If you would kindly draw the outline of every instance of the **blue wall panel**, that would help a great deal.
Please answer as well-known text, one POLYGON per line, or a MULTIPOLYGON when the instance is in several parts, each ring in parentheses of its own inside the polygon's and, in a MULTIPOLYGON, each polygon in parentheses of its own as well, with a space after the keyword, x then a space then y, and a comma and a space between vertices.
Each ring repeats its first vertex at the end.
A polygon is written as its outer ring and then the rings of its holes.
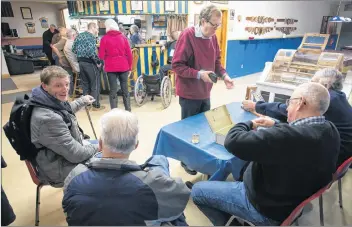
POLYGON ((297 37, 295 38, 267 39, 255 40, 228 40, 227 47, 227 67, 226 69, 231 78, 238 77, 263 71, 266 62, 273 61, 276 54, 279 49, 297 49, 301 43, 303 37, 297 37), (243 65, 243 68, 240 66, 243 65))

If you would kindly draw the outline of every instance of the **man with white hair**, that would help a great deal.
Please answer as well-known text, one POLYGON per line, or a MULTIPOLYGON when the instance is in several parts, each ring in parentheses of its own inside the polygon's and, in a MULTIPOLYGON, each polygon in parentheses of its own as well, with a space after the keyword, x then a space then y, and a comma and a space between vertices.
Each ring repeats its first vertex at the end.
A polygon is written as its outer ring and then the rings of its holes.
MULTIPOLYGON (((325 118, 333 123, 334 123, 340 134, 341 144, 340 151, 336 167, 337 168, 346 160, 352 156, 352 108, 348 101, 344 92, 342 92, 344 78, 342 74, 337 70, 333 68, 326 68, 316 72, 311 81, 320 83, 329 90, 330 98, 330 104, 328 110, 324 114, 325 118)), ((242 102, 245 110, 254 110, 259 113, 285 122, 287 121, 287 104, 276 102, 269 103, 260 101, 256 102, 246 100, 242 102)))
POLYGON ((58 34, 58 30, 57 30, 55 25, 53 24, 51 24, 48 30, 45 31, 42 36, 43 42, 43 51, 46 55, 51 64, 51 65, 55 65, 55 62, 52 56, 52 49, 50 45, 51 45, 53 37, 57 32, 58 34))
POLYGON ((174 179, 170 177, 167 158, 163 156, 153 156, 141 166, 129 159, 131 152, 138 147, 138 121, 136 116, 130 112, 115 108, 101 117, 101 136, 99 140, 99 144, 102 154, 93 158, 85 165, 78 165, 65 180, 63 204, 63 208, 69 225, 86 226, 102 225, 107 226, 160 225, 166 224, 187 226, 183 212, 189 200, 190 191, 180 179, 174 179))
POLYGON ((289 124, 277 123, 269 118, 260 118, 250 121, 236 124, 229 132, 225 140, 225 148, 237 157, 250 162, 244 174, 244 182, 200 182, 195 184, 192 190, 192 198, 201 211, 211 220, 214 225, 225 225, 231 215, 244 219, 256 225, 278 225, 289 216, 296 206, 330 182, 334 173, 340 145, 339 133, 333 123, 327 121, 323 115, 328 108, 330 101, 328 90, 320 84, 311 82, 298 86, 287 101, 288 120, 289 124), (269 127, 263 130, 255 130, 258 126, 269 127))

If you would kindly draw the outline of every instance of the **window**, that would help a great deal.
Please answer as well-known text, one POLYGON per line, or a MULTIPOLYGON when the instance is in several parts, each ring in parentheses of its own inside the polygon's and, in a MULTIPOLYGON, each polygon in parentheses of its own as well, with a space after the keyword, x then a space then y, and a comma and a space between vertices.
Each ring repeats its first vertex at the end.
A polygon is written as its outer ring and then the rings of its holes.
POLYGON ((2 0, 1 5, 1 17, 14 17, 14 16, 11 4, 10 2, 3 2, 2 0))

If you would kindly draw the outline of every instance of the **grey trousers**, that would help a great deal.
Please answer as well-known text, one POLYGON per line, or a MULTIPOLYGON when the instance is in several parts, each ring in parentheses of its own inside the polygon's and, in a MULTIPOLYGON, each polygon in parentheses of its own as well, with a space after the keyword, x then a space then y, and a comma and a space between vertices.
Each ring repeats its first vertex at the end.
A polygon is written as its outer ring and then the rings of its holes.
POLYGON ((128 81, 129 71, 125 71, 127 72, 109 72, 107 73, 110 89, 109 97, 110 105, 111 109, 116 108, 117 108, 118 101, 117 96, 117 79, 119 80, 123 96, 123 100, 124 106, 126 111, 131 111, 130 99, 130 95, 128 89, 128 81))
POLYGON ((95 102, 92 103, 93 107, 98 108, 100 107, 100 99, 99 101, 100 95, 100 71, 96 65, 97 64, 85 62, 80 61, 82 62, 79 62, 81 83, 83 90, 83 95, 90 95, 95 98, 95 102))

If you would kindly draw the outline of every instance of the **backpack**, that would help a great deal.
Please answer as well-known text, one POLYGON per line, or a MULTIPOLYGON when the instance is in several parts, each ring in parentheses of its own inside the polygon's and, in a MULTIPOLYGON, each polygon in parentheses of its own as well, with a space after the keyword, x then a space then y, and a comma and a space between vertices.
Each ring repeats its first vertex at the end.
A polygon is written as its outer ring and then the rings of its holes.
POLYGON ((152 68, 157 68, 155 67, 159 66, 159 60, 157 56, 157 54, 155 50, 153 50, 151 58, 151 64, 152 68))
POLYGON ((20 160, 26 160, 33 161, 40 150, 44 148, 36 148, 34 144, 31 142, 30 123, 32 112, 34 107, 39 107, 49 109, 53 111, 63 117, 63 119, 70 129, 72 124, 71 119, 60 111, 51 108, 40 104, 35 102, 25 93, 24 97, 17 97, 11 110, 9 122, 6 123, 3 127, 4 132, 10 143, 16 152, 20 156, 20 160))

